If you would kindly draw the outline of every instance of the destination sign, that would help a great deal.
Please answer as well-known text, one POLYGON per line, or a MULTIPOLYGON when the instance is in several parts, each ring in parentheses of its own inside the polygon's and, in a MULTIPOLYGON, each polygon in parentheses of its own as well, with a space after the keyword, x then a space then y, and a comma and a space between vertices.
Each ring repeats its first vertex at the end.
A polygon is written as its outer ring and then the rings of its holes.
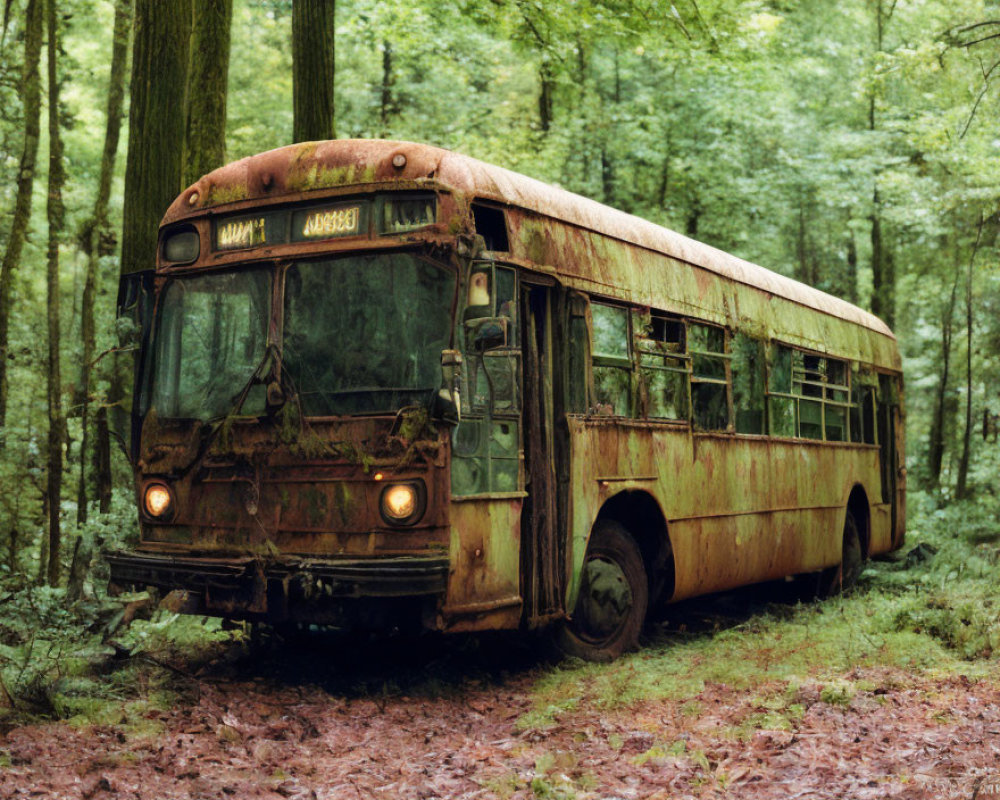
POLYGON ((216 230, 216 249, 223 250, 244 249, 258 246, 267 243, 267 220, 265 216, 256 216, 230 220, 219 224, 216 230))
POLYGON ((320 208, 296 215, 297 221, 301 223, 300 234, 303 239, 321 239, 358 234, 360 226, 360 207, 355 205, 346 207, 320 208))

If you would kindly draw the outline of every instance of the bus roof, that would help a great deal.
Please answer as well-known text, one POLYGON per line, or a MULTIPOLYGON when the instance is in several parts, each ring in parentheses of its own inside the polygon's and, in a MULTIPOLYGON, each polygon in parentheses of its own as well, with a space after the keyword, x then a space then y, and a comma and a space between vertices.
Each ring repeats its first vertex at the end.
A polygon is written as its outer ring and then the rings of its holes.
POLYGON ((748 285, 894 338, 892 332, 879 318, 841 299, 663 227, 576 194, 474 158, 429 145, 387 140, 335 140, 292 145, 251 156, 212 171, 183 192, 164 214, 163 225, 201 214, 212 208, 251 201, 290 200, 289 195, 305 197, 317 191, 370 183, 395 184, 400 188, 441 187, 552 218, 692 264, 739 283, 748 285), (401 167, 393 163, 400 156, 406 158, 401 167))

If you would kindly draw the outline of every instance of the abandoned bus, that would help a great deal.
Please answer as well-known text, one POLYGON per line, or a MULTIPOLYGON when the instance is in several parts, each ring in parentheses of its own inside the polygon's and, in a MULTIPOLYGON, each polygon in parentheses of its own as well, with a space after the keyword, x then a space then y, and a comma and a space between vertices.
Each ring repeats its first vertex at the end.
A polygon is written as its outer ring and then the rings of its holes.
POLYGON ((643 220, 475 159, 418 143, 358 140, 298 144, 244 159, 207 175, 179 195, 162 220, 155 269, 124 280, 119 305, 141 321, 131 444, 142 533, 136 546, 109 554, 113 584, 179 590, 186 611, 245 620, 376 629, 411 624, 445 632, 552 626, 566 649, 587 658, 610 658, 635 644, 648 608, 664 602, 786 576, 812 574, 827 591, 853 582, 865 558, 900 546, 904 529, 902 364, 893 334, 880 320, 852 305, 643 220))

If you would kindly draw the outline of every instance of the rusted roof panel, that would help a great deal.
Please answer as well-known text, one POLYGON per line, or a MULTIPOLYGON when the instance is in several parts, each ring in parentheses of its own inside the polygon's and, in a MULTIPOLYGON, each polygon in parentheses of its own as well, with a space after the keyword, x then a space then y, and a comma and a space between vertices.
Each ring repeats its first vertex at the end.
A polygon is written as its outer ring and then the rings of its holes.
POLYGON ((725 277, 892 337, 890 329, 877 317, 841 299, 660 226, 567 191, 474 158, 429 145, 385 140, 335 140, 297 144, 251 156, 213 171, 185 190, 169 208, 162 222, 174 222, 216 207, 250 200, 276 200, 284 195, 372 183, 396 182, 410 184, 433 183, 468 195, 522 208, 658 252, 711 271, 725 277), (405 156, 405 165, 397 168, 392 162, 397 155, 405 156))

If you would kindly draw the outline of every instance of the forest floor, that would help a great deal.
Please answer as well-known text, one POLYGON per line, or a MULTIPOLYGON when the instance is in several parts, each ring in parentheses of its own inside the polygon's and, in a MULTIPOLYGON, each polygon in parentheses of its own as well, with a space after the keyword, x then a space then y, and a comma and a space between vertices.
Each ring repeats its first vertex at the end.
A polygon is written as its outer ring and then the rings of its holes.
POLYGON ((787 584, 773 584, 669 606, 647 632, 643 649, 609 665, 555 660, 540 655, 539 641, 522 636, 391 638, 367 642, 319 632, 293 643, 224 634, 202 620, 167 616, 132 624, 146 644, 87 678, 62 679, 52 719, 0 716, 0 798, 393 798, 717 798, 1000 798, 1000 664, 993 654, 998 632, 995 606, 997 546, 980 535, 984 527, 939 520, 958 545, 932 538, 907 558, 872 564, 851 597, 800 603, 787 584))

